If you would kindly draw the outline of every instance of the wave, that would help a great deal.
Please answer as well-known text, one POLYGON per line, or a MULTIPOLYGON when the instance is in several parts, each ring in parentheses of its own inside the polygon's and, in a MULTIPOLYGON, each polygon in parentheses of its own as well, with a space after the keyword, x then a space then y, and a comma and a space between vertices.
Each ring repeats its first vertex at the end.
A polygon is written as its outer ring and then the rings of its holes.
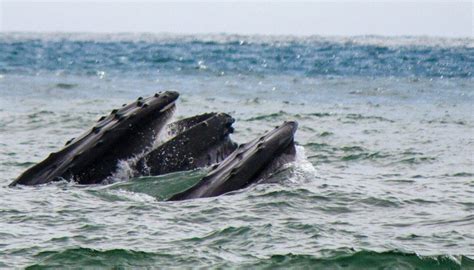
POLYGON ((56 86, 54 87, 61 89, 72 89, 77 87, 78 85, 79 84, 67 83, 58 83, 54 85, 56 86))
POLYGON ((371 251, 361 251, 347 254, 347 253, 331 257, 321 258, 310 255, 297 255, 293 254, 279 255, 273 255, 268 259, 260 262, 252 266, 256 268, 285 269, 289 268, 294 269, 387 269, 469 269, 474 266, 474 260, 464 256, 450 256, 446 255, 430 256, 422 256, 412 253, 407 253, 396 251, 379 252, 371 251))
MULTIPOLYGON (((207 254, 197 255, 184 248, 179 254, 138 251, 126 249, 120 249, 100 250, 80 247, 67 249, 59 251, 44 251, 35 255, 37 262, 25 268, 28 269, 65 268, 92 268, 96 269, 127 268, 158 268, 162 267, 181 268, 191 267, 204 268, 223 268, 230 267, 238 269, 360 269, 471 269, 474 265, 474 260, 464 255, 455 256, 449 255, 421 256, 414 253, 407 253, 394 250, 382 252, 368 251, 337 250, 325 251, 329 256, 320 256, 301 254, 275 254, 265 258, 255 258, 237 263, 228 261, 224 258, 207 254)), ((231 235, 245 233, 245 228, 241 230, 229 228, 219 233, 225 233, 231 235)), ((189 239, 193 242, 199 241, 195 239, 189 239)), ((208 234, 207 238, 213 236, 208 234)))
POLYGON ((297 77, 334 76, 391 77, 472 78, 474 71, 471 62, 474 45, 474 39, 406 38, 367 37, 341 38, 315 37, 304 38, 220 35, 203 36, 112 34, 40 34, 9 33, 0 35, 0 74, 25 74, 29 75, 48 74, 95 76, 101 79, 120 77, 126 75, 156 77, 156 70, 166 74, 220 76, 224 74, 240 74, 254 76, 281 74, 297 77))
POLYGON ((60 269, 69 268, 105 268, 109 269, 120 266, 121 267, 142 267, 151 266, 160 261, 160 258, 168 256, 154 253, 149 253, 141 251, 137 251, 122 249, 99 250, 88 248, 73 248, 60 251, 42 251, 34 257, 39 258, 38 262, 25 268, 28 269, 41 269, 56 268, 60 269))
MULTIPOLYGON (((313 162, 323 163, 363 161, 384 162, 393 165, 397 164, 404 165, 410 165, 408 166, 423 164, 429 164, 437 161, 437 157, 429 156, 421 152, 403 151, 392 151, 390 152, 374 151, 358 145, 348 145, 342 146, 332 145, 325 143, 310 142, 304 145, 310 152, 309 159, 313 162)), ((451 175, 455 177, 469 176, 471 174, 461 172, 461 173, 451 175)))

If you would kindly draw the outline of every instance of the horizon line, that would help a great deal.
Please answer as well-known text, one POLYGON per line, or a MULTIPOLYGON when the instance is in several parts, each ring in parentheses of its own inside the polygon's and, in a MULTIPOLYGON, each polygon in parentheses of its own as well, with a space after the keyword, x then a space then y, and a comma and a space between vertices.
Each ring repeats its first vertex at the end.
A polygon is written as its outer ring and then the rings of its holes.
POLYGON ((76 34, 79 35, 83 34, 94 35, 134 35, 175 36, 234 36, 257 37, 274 37, 297 38, 325 37, 330 38, 346 37, 355 38, 367 37, 382 38, 422 38, 445 39, 470 39, 474 40, 474 36, 470 35, 464 36, 449 36, 425 34, 421 35, 412 35, 408 34, 396 35, 366 34, 352 34, 344 35, 336 34, 332 35, 324 34, 276 34, 248 33, 226 32, 205 32, 207 33, 199 32, 194 33, 192 32, 175 32, 159 31, 155 32, 145 31, 122 31, 124 32, 116 31, 27 31, 10 31, 0 30, 0 34, 34 34, 45 35, 49 34, 64 35, 72 35, 76 34))

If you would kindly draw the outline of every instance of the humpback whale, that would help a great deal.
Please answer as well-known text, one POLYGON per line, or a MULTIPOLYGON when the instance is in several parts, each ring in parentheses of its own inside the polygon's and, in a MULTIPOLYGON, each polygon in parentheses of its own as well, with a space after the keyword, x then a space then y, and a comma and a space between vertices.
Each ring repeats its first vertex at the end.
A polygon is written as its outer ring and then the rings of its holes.
POLYGON ((285 122, 282 126, 278 127, 259 138, 245 144, 241 144, 238 149, 217 165, 204 177, 195 185, 188 189, 169 198, 170 201, 218 196, 232 191, 244 188, 261 180, 268 178, 269 174, 269 169, 273 170, 291 160, 286 157, 280 160, 285 153, 294 158, 294 134, 297 128, 297 122, 285 122))
POLYGON ((137 162, 136 171, 141 175, 159 175, 174 172, 178 169, 181 170, 189 170, 208 166, 221 161, 236 149, 237 144, 230 140, 229 134, 233 132, 232 124, 235 120, 227 114, 221 113, 207 113, 209 114, 200 115, 170 124, 170 129, 172 133, 178 133, 175 137, 166 142, 147 154, 137 162))
POLYGON ((175 103, 179 96, 177 92, 169 91, 145 98, 140 97, 134 102, 114 110, 107 116, 101 117, 97 124, 77 138, 68 141, 62 150, 51 154, 44 160, 28 169, 9 185, 35 185, 62 180, 72 180, 80 184, 93 184, 106 183, 117 169, 119 161, 127 160, 134 172, 134 176, 157 175, 206 167, 213 165, 209 173, 194 186, 171 197, 170 201, 216 196, 246 187, 252 184, 267 180, 275 170, 285 163, 292 161, 295 155, 294 137, 297 127, 297 122, 287 122, 262 136, 245 144, 238 145, 230 139, 230 135, 234 130, 232 126, 235 120, 229 115, 224 113, 205 113, 167 124, 175 109, 175 103), (169 138, 154 148, 156 139, 166 131, 169 138))
POLYGON ((164 92, 144 99, 140 97, 137 101, 129 104, 120 109, 115 109, 107 116, 101 117, 95 126, 78 137, 67 142, 65 147, 56 153, 52 153, 44 160, 26 171, 9 185, 13 186, 18 184, 27 185, 36 185, 64 179, 72 179, 81 184, 90 184, 99 183, 115 171, 118 160, 124 160, 130 158, 151 147, 155 138, 165 125, 166 121, 170 118, 175 108, 175 102, 179 95, 177 92, 164 92))

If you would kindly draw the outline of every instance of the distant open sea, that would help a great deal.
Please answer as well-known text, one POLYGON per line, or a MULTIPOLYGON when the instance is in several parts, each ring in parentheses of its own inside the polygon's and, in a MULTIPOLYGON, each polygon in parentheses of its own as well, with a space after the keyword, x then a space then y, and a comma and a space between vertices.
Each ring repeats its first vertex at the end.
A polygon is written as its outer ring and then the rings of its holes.
POLYGON ((85 268, 128 269, 142 268, 329 269, 474 269, 474 38, 449 39, 421 37, 319 37, 210 35, 98 34, 59 34, 3 33, 0 37, 0 268, 85 268), (211 111, 226 112, 236 118, 234 140, 239 142, 250 140, 286 120, 298 120, 297 143, 297 160, 282 172, 278 183, 256 185, 225 196, 176 202, 165 202, 171 186, 184 188, 206 173, 205 169, 160 176, 129 179, 118 169, 116 183, 109 185, 84 186, 63 182, 36 187, 7 187, 19 174, 87 129, 102 115, 124 103, 164 90, 175 90, 181 93, 175 119, 211 111))

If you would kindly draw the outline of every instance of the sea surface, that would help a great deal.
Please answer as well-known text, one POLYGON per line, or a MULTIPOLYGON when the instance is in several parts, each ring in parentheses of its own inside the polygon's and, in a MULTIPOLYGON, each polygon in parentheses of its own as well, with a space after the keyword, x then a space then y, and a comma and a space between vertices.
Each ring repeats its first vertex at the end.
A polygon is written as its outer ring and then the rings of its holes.
POLYGON ((138 268, 333 269, 474 269, 474 38, 449 39, 421 37, 319 37, 209 35, 131 34, 60 34, 4 33, 0 35, 0 268, 99 268, 134 269, 138 268), (118 167, 115 184, 86 186, 63 182, 34 187, 7 187, 18 175, 93 125, 98 118, 125 103, 163 90, 177 90, 180 94, 174 119, 212 111, 229 113, 236 119, 233 139, 241 143, 252 139, 286 120, 298 120, 296 161, 283 169, 277 183, 256 185, 224 196, 176 202, 163 201, 177 190, 185 189, 206 173, 205 169, 154 177, 128 178, 125 166, 118 167))

